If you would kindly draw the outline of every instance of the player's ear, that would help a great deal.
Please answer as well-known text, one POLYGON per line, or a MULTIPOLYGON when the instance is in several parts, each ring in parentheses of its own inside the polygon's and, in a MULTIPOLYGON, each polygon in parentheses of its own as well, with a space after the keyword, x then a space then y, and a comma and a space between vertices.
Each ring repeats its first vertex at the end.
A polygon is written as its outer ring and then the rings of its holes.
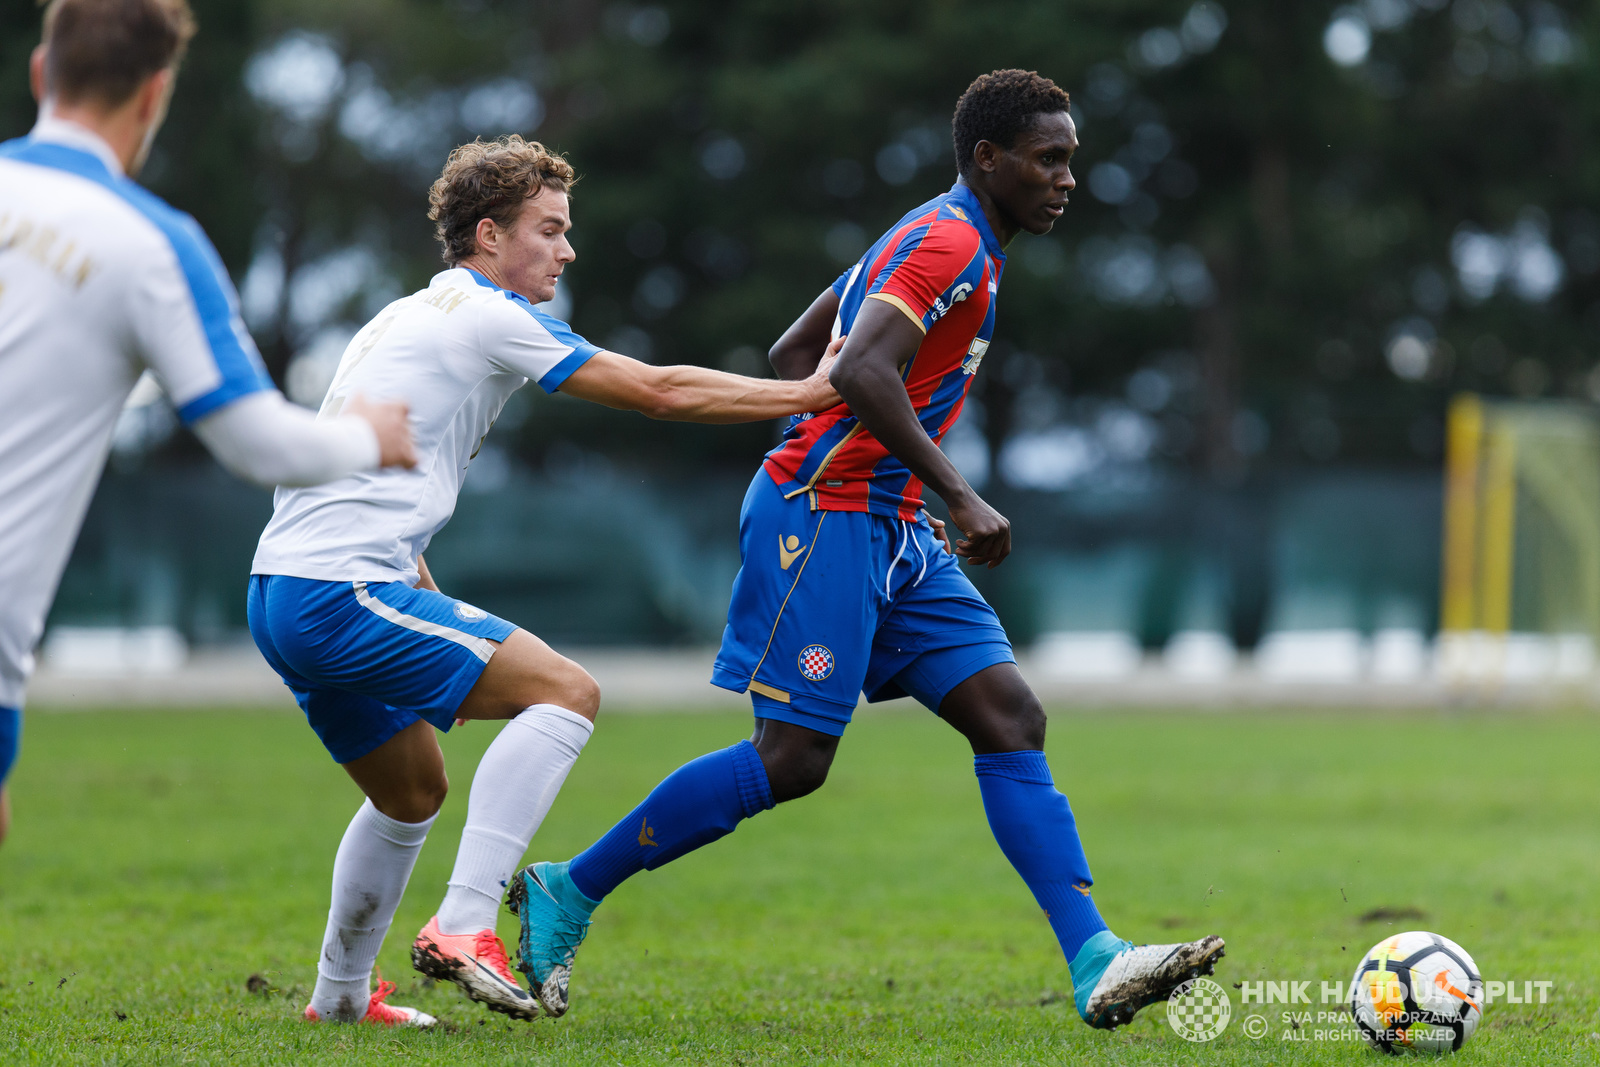
POLYGON ((973 161, 977 167, 987 173, 993 173, 997 167, 998 157, 1001 150, 992 142, 985 140, 979 140, 973 148, 973 161))
POLYGON ((501 232, 494 220, 486 217, 478 220, 475 229, 475 237, 479 252, 497 252, 498 238, 501 232))
POLYGON ((153 73, 138 90, 139 96, 137 111, 139 120, 145 123, 156 123, 163 117, 173 83, 173 71, 169 68, 153 73))
POLYGON ((31 54, 29 64, 29 77, 30 87, 35 100, 41 105, 45 102, 47 95, 46 75, 45 70, 47 54, 47 47, 42 43, 35 47, 31 54))

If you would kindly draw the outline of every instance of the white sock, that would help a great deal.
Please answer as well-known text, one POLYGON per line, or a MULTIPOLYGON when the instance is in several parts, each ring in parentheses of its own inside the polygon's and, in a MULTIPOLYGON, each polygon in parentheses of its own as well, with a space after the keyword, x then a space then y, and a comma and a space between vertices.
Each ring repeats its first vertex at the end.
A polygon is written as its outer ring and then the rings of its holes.
POLYGON ((433 819, 411 825, 384 816, 368 800, 355 814, 338 848, 333 871, 332 902, 310 1006, 323 1021, 359 1022, 367 1012, 372 967, 399 903, 433 819))
POLYGON ((578 714, 552 704, 532 705, 506 724, 483 756, 472 780, 467 817, 458 856, 438 918, 442 934, 461 934, 493 929, 504 890, 594 728, 591 722, 578 714))

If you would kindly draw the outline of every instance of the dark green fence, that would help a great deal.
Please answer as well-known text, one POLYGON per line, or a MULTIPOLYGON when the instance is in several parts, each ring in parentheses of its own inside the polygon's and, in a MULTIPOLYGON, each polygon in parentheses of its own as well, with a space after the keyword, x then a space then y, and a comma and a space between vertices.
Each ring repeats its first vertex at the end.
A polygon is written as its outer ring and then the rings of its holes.
MULTIPOLYGON (((1313 475, 1284 473, 1231 489, 1179 477, 1158 477, 1122 489, 1051 494, 999 491, 990 499, 1014 521, 1016 553, 1001 569, 972 573, 1020 645, 1050 631, 1090 630, 1131 632, 1146 648, 1159 648, 1176 631, 1226 632, 1240 647, 1252 647, 1266 631, 1288 629, 1436 629, 1440 492, 1435 472, 1323 471, 1313 475)), ((516 474, 492 492, 464 492, 453 521, 428 550, 429 563, 442 588, 561 644, 661 645, 716 642, 737 564, 737 513, 746 482, 740 475, 669 481, 612 469, 563 482, 516 474)), ((244 629, 244 588, 256 537, 271 513, 270 494, 241 485, 207 464, 188 469, 108 473, 96 495, 52 614, 52 624, 175 626, 197 645, 239 639, 244 629)))

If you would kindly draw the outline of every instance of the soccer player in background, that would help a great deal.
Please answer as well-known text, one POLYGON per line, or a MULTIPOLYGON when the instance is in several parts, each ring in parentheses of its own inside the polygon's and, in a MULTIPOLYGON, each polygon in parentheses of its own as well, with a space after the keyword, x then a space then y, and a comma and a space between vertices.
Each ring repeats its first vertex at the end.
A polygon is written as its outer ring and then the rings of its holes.
POLYGON ((510 719, 486 751, 472 780, 465 828, 444 901, 413 943, 412 962, 423 974, 457 983, 470 997, 512 1017, 536 1018, 540 1006, 515 980, 494 923, 504 889, 592 730, 601 694, 589 674, 525 630, 439 592, 421 554, 450 517, 469 465, 509 396, 526 384, 662 419, 715 423, 754 421, 828 408, 838 402, 823 364, 794 381, 753 379, 692 366, 656 367, 593 346, 535 305, 553 298, 559 276, 576 255, 567 239, 572 166, 539 144, 512 137, 457 147, 429 195, 447 267, 424 289, 389 305, 350 341, 322 408, 332 418, 358 389, 378 391, 409 401, 420 457, 416 470, 361 473, 317 488, 280 490, 252 567, 248 617, 257 645, 294 693, 320 740, 368 797, 345 834, 334 861, 332 901, 307 1019, 427 1026, 432 1017, 383 1003, 392 982, 368 994, 374 961, 447 787, 437 732, 462 719, 510 719))
POLYGON ((305 485, 380 466, 415 462, 404 404, 355 402, 338 419, 321 421, 289 403, 274 388, 238 315, 236 294, 214 250, 197 224, 133 182, 165 114, 178 64, 195 27, 185 0, 52 0, 44 14, 42 42, 31 55, 30 78, 40 117, 28 136, 0 144, 0 841, 9 826, 9 799, 3 785, 17 753, 25 689, 51 602, 106 457, 118 415, 142 371, 153 373, 185 423, 231 473, 263 485, 305 485))
POLYGON ((1110 933, 1090 894, 1092 880, 1067 800, 1054 786, 1043 750, 1046 715, 1019 673, 1001 623, 955 561, 996 567, 1011 551, 1010 524, 977 495, 937 447, 959 411, 992 338, 1005 247, 1019 233, 1045 234, 1063 212, 1075 183, 1068 164, 1078 142, 1066 92, 1035 73, 1007 69, 977 78, 956 104, 953 133, 959 178, 950 190, 907 214, 795 322, 770 352, 773 365, 784 379, 810 374, 832 339, 849 336, 831 374, 844 403, 818 415, 796 417, 749 487, 740 518, 742 562, 712 683, 751 695, 756 719, 752 738, 681 766, 601 839, 568 863, 536 863, 517 874, 509 897, 521 920, 520 965, 553 1015, 566 1010, 570 964, 598 903, 638 870, 657 868, 731 832, 742 820, 820 788, 861 692, 872 702, 911 694, 969 740, 986 813, 999 845, 1042 906, 1069 963, 1079 1014, 1092 1026, 1113 1029, 1190 977, 1211 972, 1225 945, 1215 936, 1185 944, 1136 947, 1110 933), (923 509, 923 486, 937 491, 964 538, 953 547, 923 509))

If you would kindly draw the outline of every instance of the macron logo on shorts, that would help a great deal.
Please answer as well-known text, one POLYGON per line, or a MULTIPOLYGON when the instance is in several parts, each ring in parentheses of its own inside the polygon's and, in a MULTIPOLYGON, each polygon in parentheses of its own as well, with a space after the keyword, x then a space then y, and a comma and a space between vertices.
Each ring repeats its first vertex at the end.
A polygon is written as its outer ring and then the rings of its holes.
POLYGON ((779 546, 780 568, 786 571, 803 551, 799 537, 790 534, 787 538, 780 536, 779 546))

